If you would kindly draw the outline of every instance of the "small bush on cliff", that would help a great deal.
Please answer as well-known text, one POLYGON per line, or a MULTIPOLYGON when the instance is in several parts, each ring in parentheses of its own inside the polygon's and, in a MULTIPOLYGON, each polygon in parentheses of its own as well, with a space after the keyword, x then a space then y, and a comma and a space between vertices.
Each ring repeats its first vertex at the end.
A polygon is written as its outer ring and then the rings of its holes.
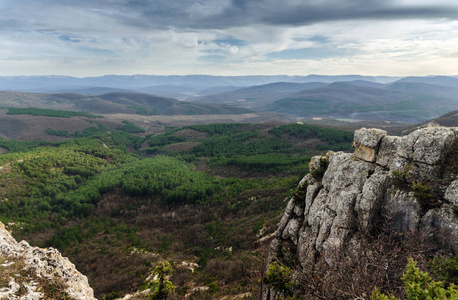
POLYGON ((413 187, 415 197, 423 204, 426 204, 432 200, 437 197, 431 190, 427 185, 421 182, 413 182, 412 185, 412 189, 413 187))
POLYGON ((393 170, 392 173, 394 177, 395 178, 403 182, 406 182, 407 180, 408 172, 399 171, 395 170, 393 170))
POLYGON ((436 257, 432 260, 430 264, 431 268, 431 273, 438 279, 442 281, 447 285, 452 284, 458 285, 458 256, 457 255, 447 258, 442 258, 436 257))
MULTIPOLYGON (((428 273, 420 271, 416 265, 416 262, 410 258, 406 267, 406 271, 402 277, 405 287, 406 294, 408 300, 421 300, 458 299, 458 289, 453 284, 447 289, 444 288, 443 282, 432 281, 428 273)), ((391 295, 389 296, 383 294, 375 287, 371 297, 372 300, 394 300, 399 299, 391 295)))
POLYGON ((323 157, 319 159, 319 164, 318 168, 312 170, 311 173, 314 179, 318 180, 316 181, 321 181, 327 168, 328 164, 328 160, 324 157, 323 157))
POLYGON ((276 248, 276 256, 278 260, 281 264, 290 268, 294 268, 299 264, 299 260, 297 254, 296 255, 297 250, 295 245, 290 241, 279 241, 279 242, 276 248))
POLYGON ((293 295, 293 290, 295 286, 295 282, 293 281, 292 274, 293 273, 292 269, 286 266, 282 266, 277 262, 275 261, 270 264, 265 277, 264 282, 269 285, 273 287, 274 290, 282 296, 289 297, 293 295))
POLYGON ((297 205, 305 206, 305 200, 307 192, 308 184, 308 182, 304 182, 303 184, 298 186, 292 193, 292 197, 294 198, 294 203, 297 205))

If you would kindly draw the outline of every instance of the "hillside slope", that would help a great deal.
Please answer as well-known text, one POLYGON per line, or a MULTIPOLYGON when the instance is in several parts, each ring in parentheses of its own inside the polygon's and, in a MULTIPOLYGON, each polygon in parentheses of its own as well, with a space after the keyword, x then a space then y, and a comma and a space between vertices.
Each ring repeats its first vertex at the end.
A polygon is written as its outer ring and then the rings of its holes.
MULTIPOLYGON (((186 299, 186 294, 196 294, 194 298, 213 299, 245 293, 259 294, 258 280, 266 253, 268 242, 286 204, 285 199, 298 180, 307 171, 304 163, 324 149, 346 150, 351 146, 352 133, 301 124, 233 124, 196 125, 183 128, 168 128, 162 133, 133 135, 121 128, 97 128, 81 130, 78 135, 58 143, 0 140, 3 153, 0 157, 0 219, 18 240, 24 239, 34 246, 57 248, 63 255, 68 256, 81 272, 87 276, 96 297, 102 299, 112 299, 144 289, 150 283, 149 276, 159 262, 166 260, 173 264, 174 271, 171 280, 177 288, 175 299, 186 299), (210 288, 201 294, 198 288, 210 288), (195 266, 192 272, 187 266, 195 266)), ((75 126, 73 118, 54 118, 65 124, 68 119, 75 126)), ((126 121, 123 126, 134 127, 126 121)))
POLYGON ((222 93, 220 93, 194 99, 193 101, 205 103, 216 103, 236 106, 259 111, 263 111, 266 106, 270 103, 293 93, 325 86, 328 84, 318 82, 304 83, 278 82, 269 84, 244 88, 222 93))
MULTIPOLYGON (((419 88, 415 91, 396 90, 394 85, 392 88, 356 85, 351 83, 334 83, 325 87, 313 89, 290 95, 282 99, 277 100, 263 109, 274 111, 305 117, 314 116, 331 116, 340 118, 361 119, 375 119, 389 121, 418 122, 430 119, 458 108, 458 99, 426 94, 422 94, 419 88)), ((447 91, 448 95, 452 94, 447 91)))
POLYGON ((204 104, 184 102, 173 99, 138 93, 132 93, 118 92, 103 94, 96 96, 91 96, 67 93, 54 94, 32 93, 5 91, 0 91, 0 106, 5 107, 26 107, 43 108, 59 110, 73 110, 101 114, 114 114, 118 113, 146 115, 189 115, 212 114, 236 114, 248 112, 246 109, 216 104, 204 104))
POLYGON ((421 128, 429 126, 439 126, 454 127, 458 127, 458 110, 454 110, 456 111, 453 111, 423 123, 414 125, 404 129, 401 133, 406 134, 418 129, 421 128))
POLYGON ((365 120, 365 119, 408 122, 412 123, 425 121, 458 108, 458 85, 454 85, 456 78, 442 78, 406 78, 387 85, 370 81, 358 80, 328 83, 318 82, 303 83, 281 82, 249 87, 232 91, 200 97, 193 100, 208 103, 221 103, 249 109, 256 111, 269 111, 278 112, 298 117, 328 117, 365 120))

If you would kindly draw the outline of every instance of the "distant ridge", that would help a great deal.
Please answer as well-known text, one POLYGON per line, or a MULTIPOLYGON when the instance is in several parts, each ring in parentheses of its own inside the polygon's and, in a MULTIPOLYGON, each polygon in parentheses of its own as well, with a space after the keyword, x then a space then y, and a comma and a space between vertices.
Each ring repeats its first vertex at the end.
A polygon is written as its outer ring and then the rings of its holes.
POLYGON ((404 81, 400 80, 389 84, 382 84, 376 82, 361 80, 326 83, 321 82, 303 83, 280 82, 250 87, 196 98, 192 100, 207 103, 216 103, 236 106, 257 111, 272 111, 286 114, 297 117, 329 117, 362 120, 370 119, 374 120, 395 121, 414 123, 434 118, 451 110, 458 109, 458 86, 450 86, 428 83, 404 81))
POLYGON ((92 96, 70 93, 51 94, 41 93, 31 93, 8 91, 0 91, 0 106, 5 107, 26 107, 45 108, 59 110, 71 110, 102 114, 113 114, 117 113, 147 115, 180 115, 221 114, 237 114, 249 112, 246 109, 215 104, 202 104, 185 102, 173 99, 138 93, 115 92, 92 96))
POLYGON ((458 78, 453 77, 449 76, 441 76, 421 77, 415 77, 414 76, 410 77, 403 78, 397 81, 398 82, 412 82, 425 83, 442 85, 446 86, 457 87, 458 85, 458 78))
POLYGON ((241 107, 258 110, 268 104, 278 99, 282 98, 295 92, 326 86, 328 84, 319 82, 301 83, 279 82, 257 86, 253 86, 239 89, 227 92, 210 95, 203 97, 195 98, 193 101, 205 103, 216 103, 239 106, 241 107))
POLYGON ((402 131, 402 134, 407 134, 416 130, 420 128, 435 126, 456 127, 458 127, 458 110, 454 110, 456 111, 453 111, 433 119, 413 126, 409 126, 409 127, 402 131))
MULTIPOLYGON (((377 120, 414 123, 423 122, 454 110, 458 109, 458 79, 452 76, 400 77, 348 75, 327 76, 323 75, 293 76, 219 76, 197 75, 176 76, 138 75, 129 76, 115 75, 81 78, 61 76, 0 77, 0 89, 16 90, 20 92, 29 91, 28 95, 24 94, 16 98, 34 107, 41 105, 39 101, 34 104, 32 100, 37 97, 43 100, 49 96, 37 95, 31 96, 30 91, 39 91, 54 95, 50 99, 62 109, 99 113, 160 114, 229 114, 249 111, 279 113, 301 118, 306 117, 327 117, 360 120, 377 120), (152 96, 160 107, 144 102, 146 95, 152 96), (114 93, 126 93, 128 97, 114 97, 102 96, 114 93), (71 93, 73 100, 65 100, 71 93), (169 104, 167 110, 162 102, 169 104), (57 98, 64 98, 59 104, 57 98)), ((19 104, 9 103, 14 106, 19 104)))
POLYGON ((20 76, 0 77, 0 90, 41 91, 39 92, 54 91, 61 89, 69 89, 73 86, 99 87, 135 90, 154 86, 169 85, 193 87, 197 89, 201 89, 222 86, 246 86, 260 85, 277 82, 292 82, 296 83, 317 82, 329 83, 339 81, 348 81, 361 80, 385 83, 395 81, 401 77, 390 77, 382 76, 378 77, 355 75, 345 75, 331 76, 323 75, 291 76, 283 75, 261 76, 256 75, 250 76, 221 76, 199 75, 185 75, 181 76, 177 75, 164 76, 154 75, 106 75, 98 77, 85 77, 81 78, 66 76, 20 76))
POLYGON ((123 89, 114 88, 100 87, 90 87, 88 88, 80 88, 82 89, 75 88, 71 88, 58 90, 51 92, 54 94, 69 93, 85 95, 102 95, 102 94, 118 92, 131 93, 135 92, 135 91, 123 89))

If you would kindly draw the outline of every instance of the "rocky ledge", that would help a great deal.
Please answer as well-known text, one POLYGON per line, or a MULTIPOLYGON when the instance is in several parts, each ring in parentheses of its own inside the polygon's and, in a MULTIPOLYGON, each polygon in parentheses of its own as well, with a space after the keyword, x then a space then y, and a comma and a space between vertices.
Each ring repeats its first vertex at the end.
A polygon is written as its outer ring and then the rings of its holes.
MULTIPOLYGON (((294 196, 290 199, 271 246, 269 260, 274 261, 279 259, 279 247, 286 245, 288 253, 282 255, 295 257, 300 268, 304 271, 320 259, 329 265, 333 264, 336 251, 351 248, 357 250, 363 239, 377 231, 382 223, 390 225, 390 230, 400 235, 416 232, 430 233, 450 246, 455 255, 458 251, 458 128, 430 127, 417 130, 404 137, 388 136, 384 130, 363 128, 355 132, 353 145, 355 153, 329 152, 324 156, 313 157, 309 165, 310 173, 302 179, 294 196)), ((276 299, 275 289, 268 286, 264 291, 264 299, 276 299)))
POLYGON ((4 224, 0 222, 0 299, 95 299, 92 288, 89 285, 86 276, 82 275, 69 260, 61 255, 57 250, 52 248, 44 249, 30 246, 27 242, 23 241, 18 243, 5 228, 4 224))

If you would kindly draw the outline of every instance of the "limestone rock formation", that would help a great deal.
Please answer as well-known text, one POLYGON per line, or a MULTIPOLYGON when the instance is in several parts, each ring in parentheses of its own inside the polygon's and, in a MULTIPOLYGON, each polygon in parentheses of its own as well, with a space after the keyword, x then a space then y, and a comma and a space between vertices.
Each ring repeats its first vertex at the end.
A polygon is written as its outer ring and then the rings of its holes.
POLYGON ((27 242, 23 241, 18 243, 5 228, 4 224, 0 222, 0 299, 78 299, 95 299, 93 291, 89 285, 86 276, 82 275, 68 259, 69 258, 62 257, 58 250, 52 248, 44 249, 30 246, 27 242))
MULTIPOLYGON (((310 172, 299 184, 298 190, 289 202, 271 245, 269 261, 277 260, 279 253, 279 245, 288 245, 289 253, 281 253, 282 256, 294 256, 303 270, 321 258, 329 265, 335 264, 332 253, 350 247, 357 249, 362 239, 376 229, 383 220, 390 219, 391 230, 403 234, 417 231, 434 232, 436 236, 444 237, 455 253, 458 253, 458 128, 430 127, 417 130, 406 136, 401 137, 389 136, 384 130, 363 128, 355 132, 353 147, 355 153, 330 152, 325 156, 312 158, 309 166, 310 172)), ((268 286, 264 291, 264 299, 276 299, 275 290, 268 286)))

